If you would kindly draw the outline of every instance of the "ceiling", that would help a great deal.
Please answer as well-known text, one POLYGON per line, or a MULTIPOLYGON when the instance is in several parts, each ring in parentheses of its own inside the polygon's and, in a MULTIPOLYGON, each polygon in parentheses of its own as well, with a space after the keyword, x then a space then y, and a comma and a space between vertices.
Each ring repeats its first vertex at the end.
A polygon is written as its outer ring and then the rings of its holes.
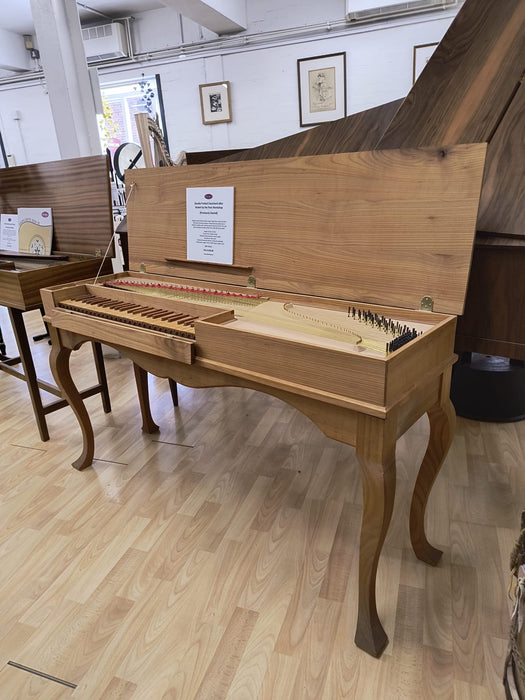
MULTIPOLYGON (((98 22, 104 19, 98 12, 112 19, 130 16, 136 13, 165 7, 165 3, 160 0, 84 0, 77 2, 80 18, 82 23, 98 22)), ((19 34, 34 34, 34 29, 31 10, 31 0, 1 0, 0 23, 0 28, 19 34)))

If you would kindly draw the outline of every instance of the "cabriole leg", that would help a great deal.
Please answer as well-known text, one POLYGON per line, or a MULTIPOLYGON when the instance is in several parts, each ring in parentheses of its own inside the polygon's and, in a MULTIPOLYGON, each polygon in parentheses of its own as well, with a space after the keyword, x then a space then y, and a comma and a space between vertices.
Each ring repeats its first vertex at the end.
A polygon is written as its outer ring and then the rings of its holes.
POLYGON ((74 383, 70 372, 69 361, 72 350, 61 345, 59 334, 54 328, 50 326, 50 333, 52 340, 50 356, 50 367, 54 378, 64 397, 76 415, 82 433, 83 443, 82 453, 78 459, 73 462, 73 468, 80 470, 92 464, 94 453, 94 434, 89 416, 79 392, 74 383))
POLYGON ((134 374, 137 391, 143 424, 142 425, 142 432, 149 434, 159 432, 159 426, 154 422, 150 408, 148 378, 148 373, 137 364, 133 363, 134 374))
POLYGON ((436 565, 441 557, 442 551, 433 547, 428 541, 425 532, 425 512, 431 489, 449 449, 454 435, 456 418, 454 409, 447 392, 446 398, 427 412, 430 424, 430 434, 427 449, 420 468, 415 485, 412 499, 410 515, 410 533, 412 545, 416 556, 427 564, 436 565))
POLYGON ((388 638, 378 617, 376 605, 376 577, 379 558, 389 525, 394 504, 396 480, 395 451, 395 433, 385 421, 371 416, 361 415, 359 419, 358 436, 356 451, 362 474, 363 488, 363 514, 360 541, 359 564, 359 588, 358 619, 355 640, 356 645, 373 656, 379 657, 388 643, 388 638))

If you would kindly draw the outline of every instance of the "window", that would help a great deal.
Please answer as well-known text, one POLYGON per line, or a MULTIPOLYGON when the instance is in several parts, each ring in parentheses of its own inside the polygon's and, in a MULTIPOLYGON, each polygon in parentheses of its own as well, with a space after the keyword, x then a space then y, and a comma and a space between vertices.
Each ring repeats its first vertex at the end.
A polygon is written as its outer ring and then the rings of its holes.
POLYGON ((112 158, 116 149, 123 143, 135 143, 140 145, 134 115, 140 112, 147 112, 154 120, 158 115, 160 127, 164 135, 164 140, 168 147, 164 119, 164 114, 160 81, 160 76, 156 75, 147 77, 143 74, 141 78, 137 80, 101 85, 101 91, 104 113, 99 119, 99 130, 103 153, 108 148, 112 158))

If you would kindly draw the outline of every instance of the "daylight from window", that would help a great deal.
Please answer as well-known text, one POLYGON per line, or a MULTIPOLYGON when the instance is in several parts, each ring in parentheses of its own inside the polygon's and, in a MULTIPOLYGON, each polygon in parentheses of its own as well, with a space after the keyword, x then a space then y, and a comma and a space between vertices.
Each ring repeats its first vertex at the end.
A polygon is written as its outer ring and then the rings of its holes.
POLYGON ((155 76, 143 77, 139 81, 101 86, 101 91, 103 107, 103 115, 99 116, 99 129, 102 149, 104 153, 108 149, 112 157, 118 146, 124 143, 131 143, 140 144, 134 114, 147 112, 153 119, 160 114, 159 102, 157 94, 157 84, 155 76))

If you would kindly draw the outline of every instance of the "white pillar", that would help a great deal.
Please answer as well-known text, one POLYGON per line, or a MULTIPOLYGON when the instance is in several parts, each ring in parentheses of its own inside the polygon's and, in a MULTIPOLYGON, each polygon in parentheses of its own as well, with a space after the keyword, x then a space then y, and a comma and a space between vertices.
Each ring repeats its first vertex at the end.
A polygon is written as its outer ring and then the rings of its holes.
POLYGON ((31 0, 31 7, 39 49, 52 111, 61 158, 71 158, 101 154, 101 150, 95 109, 83 44, 79 17, 75 0, 31 0))

